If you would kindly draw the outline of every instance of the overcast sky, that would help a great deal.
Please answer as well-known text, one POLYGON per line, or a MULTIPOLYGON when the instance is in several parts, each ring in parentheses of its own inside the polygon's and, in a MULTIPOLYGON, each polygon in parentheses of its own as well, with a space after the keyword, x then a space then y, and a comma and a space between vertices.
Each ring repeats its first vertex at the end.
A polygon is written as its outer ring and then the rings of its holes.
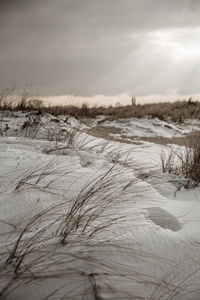
POLYGON ((69 94, 79 96, 83 96, 128 94, 138 96, 157 94, 189 94, 200 93, 200 0, 31 0, 0 0, 0 87, 7 87, 15 84, 17 88, 23 88, 25 84, 32 85, 34 90, 45 95, 54 95, 69 94))

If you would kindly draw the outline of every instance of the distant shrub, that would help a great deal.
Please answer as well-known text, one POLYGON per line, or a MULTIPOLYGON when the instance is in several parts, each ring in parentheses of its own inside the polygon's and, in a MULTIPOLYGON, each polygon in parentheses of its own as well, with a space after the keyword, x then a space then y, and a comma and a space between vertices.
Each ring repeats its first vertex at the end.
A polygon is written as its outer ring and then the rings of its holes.
POLYGON ((38 110, 39 110, 44 106, 42 100, 36 99, 32 99, 27 102, 27 106, 29 109, 38 110))
POLYGON ((77 118, 85 117, 94 118, 99 115, 107 116, 108 120, 113 120, 121 118, 129 118, 133 117, 140 118, 147 116, 151 116, 153 118, 158 118, 165 121, 172 120, 172 121, 182 123, 185 119, 189 118, 193 118, 200 119, 200 102, 196 101, 192 101, 191 97, 188 101, 181 101, 160 103, 142 104, 144 105, 139 104, 129 105, 124 106, 119 103, 115 106, 103 107, 104 106, 96 107, 89 107, 86 103, 81 106, 71 105, 66 105, 60 106, 56 105, 50 106, 45 106, 41 99, 32 99, 25 89, 22 96, 18 96, 14 95, 14 88, 0 90, 0 110, 37 110, 41 112, 48 113, 56 116, 59 115, 65 115, 65 114, 73 116, 77 118))

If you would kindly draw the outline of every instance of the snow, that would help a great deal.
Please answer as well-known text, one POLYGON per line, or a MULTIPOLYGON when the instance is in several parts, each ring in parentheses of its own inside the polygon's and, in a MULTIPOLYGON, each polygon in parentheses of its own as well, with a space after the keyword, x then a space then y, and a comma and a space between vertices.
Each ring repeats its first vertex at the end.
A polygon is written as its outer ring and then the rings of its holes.
MULTIPOLYGON (((39 116, 29 113, 5 113, 0 122, 1 133, 0 142, 0 271, 0 299, 7 299, 124 299, 175 299, 196 300, 200 299, 200 291, 199 287, 200 275, 199 265, 200 259, 200 188, 177 191, 177 187, 169 174, 162 174, 160 154, 170 151, 167 146, 147 142, 143 142, 139 145, 106 140, 88 135, 87 126, 74 118, 65 116, 54 117, 48 114, 39 116)), ((120 122, 113 121, 112 125, 121 128, 131 135, 144 136, 151 134, 170 137, 181 136, 193 129, 197 122, 186 128, 175 124, 166 124, 156 119, 132 119, 120 122), (153 132, 149 134, 148 127, 153 132)), ((106 121, 103 126, 111 125, 106 121)))
POLYGON ((101 123, 102 126, 106 126, 118 128, 122 130, 121 134, 125 135, 128 137, 164 137, 166 138, 181 137, 195 130, 200 130, 200 122, 197 120, 186 120, 184 124, 178 124, 171 122, 162 121, 156 118, 150 118, 146 118, 136 119, 138 118, 122 119, 111 121, 105 121, 101 123))

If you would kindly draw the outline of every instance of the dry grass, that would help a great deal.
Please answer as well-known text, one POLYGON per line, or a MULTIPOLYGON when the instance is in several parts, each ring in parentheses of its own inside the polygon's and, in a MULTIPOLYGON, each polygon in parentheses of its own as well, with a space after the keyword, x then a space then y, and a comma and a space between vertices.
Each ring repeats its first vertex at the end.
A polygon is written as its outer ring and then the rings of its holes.
POLYGON ((101 115, 107 116, 108 119, 111 120, 122 118, 126 118, 135 117, 140 118, 148 115, 153 118, 157 117, 161 120, 165 120, 165 121, 170 119, 175 122, 183 122, 187 118, 193 118, 200 119, 200 102, 189 99, 188 101, 179 101, 172 103, 159 103, 139 105, 128 105, 124 106, 94 107, 88 107, 85 103, 80 107, 74 105, 56 106, 44 106, 40 99, 35 99, 29 95, 26 89, 23 92, 21 96, 14 96, 14 88, 0 90, 0 111, 11 110, 19 111, 17 110, 27 111, 34 110, 40 113, 49 113, 56 116, 59 115, 69 115, 73 116, 77 118, 85 118, 83 117, 92 118, 101 115))
MULTIPOLYGON (((98 288, 96 284, 95 274, 90 273, 88 274, 83 273, 81 266, 83 262, 91 264, 99 263, 97 258, 95 258, 95 252, 98 248, 108 242, 107 235, 111 228, 117 224, 127 221, 127 216, 112 214, 112 210, 121 200, 120 196, 124 189, 118 185, 119 170, 115 172, 115 168, 112 168, 104 174, 90 181, 84 186, 76 197, 71 199, 67 194, 65 200, 38 213, 32 217, 22 221, 20 227, 18 225, 18 237, 13 239, 7 246, 5 253, 1 253, 4 262, 1 266, 1 287, 0 296, 2 300, 7 297, 20 287, 25 285, 32 281, 37 281, 48 279, 58 279, 71 280, 75 277, 74 281, 79 280, 81 276, 87 277, 88 282, 95 299, 100 299, 98 288)), ((39 172, 31 170, 25 174, 24 180, 20 180, 14 189, 19 193, 26 187, 33 189, 40 189, 40 182, 51 173, 55 171, 50 169, 50 164, 49 164, 39 172)), ((52 294, 56 294, 56 289, 52 294)))
POLYGON ((194 265, 194 261, 189 259, 185 261, 181 264, 176 265, 176 264, 167 272, 166 273, 157 284, 149 298, 149 300, 161 300, 166 299, 164 300, 187 299, 193 299, 194 294, 198 292, 199 290, 198 284, 192 282, 192 278, 196 275, 199 274, 199 269, 198 263, 195 268, 194 265), (184 274, 184 276, 180 276, 180 274, 184 274))
POLYGON ((175 122, 182 122, 188 118, 193 118, 200 119, 200 102, 179 101, 181 102, 167 103, 148 104, 140 105, 136 105, 133 107, 128 105, 126 106, 112 107, 114 106, 106 107, 94 107, 90 108, 85 105, 81 107, 72 106, 57 106, 45 107, 40 110, 43 112, 47 112, 54 115, 66 114, 71 115, 77 118, 87 117, 92 118, 101 115, 107 116, 107 120, 113 120, 121 118, 128 118, 132 117, 141 118, 145 116, 150 116, 153 118, 157 117, 161 120, 165 120, 166 121, 170 119, 175 122))
POLYGON ((175 175, 184 177, 185 179, 184 187, 188 189, 196 187, 200 184, 200 135, 198 131, 186 137, 185 142, 185 146, 181 149, 176 148, 175 151, 173 148, 167 157, 162 155, 161 156, 162 171, 165 173, 167 172, 175 175))
POLYGON ((27 88, 24 89, 21 95, 16 95, 15 92, 15 87, 11 87, 13 88, 9 88, 1 89, 0 92, 0 109, 1 111, 12 110, 20 110, 33 109, 37 110, 41 108, 43 105, 41 100, 32 98, 27 90, 27 88))
POLYGON ((178 101, 173 103, 162 103, 138 105, 133 106, 129 105, 112 107, 114 106, 106 107, 94 107, 90 108, 85 105, 81 107, 72 106, 65 106, 63 107, 55 106, 44 108, 44 111, 48 111, 49 113, 57 115, 62 114, 68 114, 73 116, 77 118, 84 117, 92 118, 101 115, 107 116, 107 120, 113 120, 121 118, 128 118, 132 117, 141 118, 145 116, 150 116, 153 118, 157 117, 161 120, 165 120, 166 121, 170 119, 175 122, 182 122, 188 118, 193 118, 200 119, 200 102, 184 101, 178 101))
POLYGON ((64 166, 60 165, 60 159, 56 157, 52 160, 51 160, 46 164, 44 166, 40 164, 40 165, 31 169, 24 173, 18 181, 15 187, 15 191, 19 192, 24 189, 40 189, 40 190, 48 192, 55 191, 55 182, 61 178, 62 177, 67 175, 71 173, 71 171, 66 169, 66 165, 64 166))

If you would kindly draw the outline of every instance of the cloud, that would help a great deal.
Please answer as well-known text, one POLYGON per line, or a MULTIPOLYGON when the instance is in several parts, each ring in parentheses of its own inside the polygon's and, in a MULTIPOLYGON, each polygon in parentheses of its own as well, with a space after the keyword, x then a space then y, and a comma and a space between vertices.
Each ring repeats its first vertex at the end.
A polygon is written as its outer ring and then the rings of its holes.
POLYGON ((200 47, 200 27, 199 14, 200 2, 196 0, 170 0, 166 1, 154 0, 58 0, 37 0, 33 1, 11 0, 0 0, 0 24, 1 28, 0 35, 0 85, 8 86, 14 83, 20 88, 27 84, 32 84, 36 91, 46 94, 70 94, 86 96, 90 96, 102 93, 106 95, 129 93, 137 95, 145 95, 155 93, 167 93, 173 89, 180 91, 197 93, 200 89, 198 84, 199 72, 199 59, 195 53, 199 53, 200 47))

